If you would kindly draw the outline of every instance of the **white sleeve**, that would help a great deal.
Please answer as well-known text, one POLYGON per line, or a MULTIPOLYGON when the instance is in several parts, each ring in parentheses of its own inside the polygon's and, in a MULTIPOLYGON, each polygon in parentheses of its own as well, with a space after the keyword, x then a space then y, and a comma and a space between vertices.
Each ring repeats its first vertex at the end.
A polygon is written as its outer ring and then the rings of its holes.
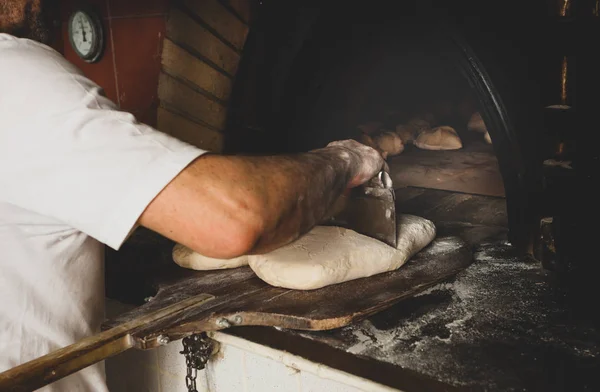
POLYGON ((28 41, 12 45, 0 46, 0 116, 0 200, 61 221, 91 236, 117 250, 134 227, 140 215, 157 194, 183 169, 204 151, 137 122, 131 114, 118 111, 114 104, 102 95, 101 89, 55 52, 44 46, 28 41))

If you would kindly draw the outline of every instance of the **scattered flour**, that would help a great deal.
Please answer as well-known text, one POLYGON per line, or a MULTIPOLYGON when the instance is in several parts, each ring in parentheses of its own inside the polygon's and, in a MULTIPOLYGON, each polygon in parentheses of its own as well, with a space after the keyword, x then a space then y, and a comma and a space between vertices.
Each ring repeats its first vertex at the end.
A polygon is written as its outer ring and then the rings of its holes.
MULTIPOLYGON (((396 365, 453 385, 480 388, 487 390, 527 390, 533 380, 553 380, 556 370, 548 367, 548 363, 569 363, 577 368, 579 362, 593 376, 600 368, 589 368, 589 360, 600 364, 600 332, 587 327, 569 327, 569 319, 560 303, 562 295, 548 283, 547 274, 538 263, 515 255, 507 242, 482 244, 474 252, 475 262, 452 281, 439 284, 423 292, 363 321, 338 330, 314 333, 300 332, 304 337, 342 347, 349 353, 396 365), (586 337, 578 339, 573 336, 586 337)), ((453 247, 449 240, 436 242, 422 252, 444 252, 453 247)))
POLYGON ((446 237, 444 238, 439 238, 428 247, 424 252, 431 254, 442 254, 450 252, 456 250, 456 248, 461 246, 461 242, 457 241, 457 237, 446 237))

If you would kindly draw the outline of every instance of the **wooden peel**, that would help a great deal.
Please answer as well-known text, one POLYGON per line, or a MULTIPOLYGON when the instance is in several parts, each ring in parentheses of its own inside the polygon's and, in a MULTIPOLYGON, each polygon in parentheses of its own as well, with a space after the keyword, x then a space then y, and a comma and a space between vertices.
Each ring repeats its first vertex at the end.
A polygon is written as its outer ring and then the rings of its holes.
POLYGON ((472 263, 472 254, 468 245, 457 237, 448 237, 436 240, 399 270, 309 291, 293 290, 270 286, 258 278, 249 267, 215 271, 196 271, 183 269, 170 262, 157 276, 161 278, 156 296, 144 305, 134 309, 103 325, 105 331, 0 374, 0 391, 20 392, 34 390, 102 360, 131 348, 148 349, 196 333, 219 330, 233 326, 274 326, 288 329, 321 330, 339 328, 363 319, 454 275, 472 263), (449 239, 455 246, 448 247, 449 239), (437 241, 445 241, 437 246, 437 241))
POLYGON ((35 390, 69 375, 86 367, 127 350, 135 346, 135 341, 132 335, 147 324, 171 317, 181 312, 204 304, 214 299, 214 295, 200 294, 140 317, 96 335, 84 339, 76 343, 11 369, 0 374, 0 391, 15 392, 25 392, 35 390))

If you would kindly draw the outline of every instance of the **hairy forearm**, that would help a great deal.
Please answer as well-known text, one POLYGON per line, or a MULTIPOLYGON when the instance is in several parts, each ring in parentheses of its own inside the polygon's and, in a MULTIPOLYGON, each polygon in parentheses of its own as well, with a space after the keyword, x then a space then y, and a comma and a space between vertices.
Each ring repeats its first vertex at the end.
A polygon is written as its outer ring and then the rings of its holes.
POLYGON ((301 154, 276 156, 230 156, 211 154, 200 157, 172 181, 155 199, 141 216, 140 223, 204 255, 219 258, 228 258, 249 253, 263 253, 289 243, 312 228, 322 220, 345 189, 365 181, 365 177, 377 169, 372 167, 365 173, 365 158, 350 149, 337 146, 324 148, 301 154))
POLYGON ((218 181, 227 204, 221 208, 231 208, 233 213, 240 215, 256 213, 261 225, 259 235, 251 253, 262 253, 286 244, 309 230, 322 220, 333 204, 352 181, 353 169, 350 161, 340 156, 339 151, 331 147, 295 155, 256 157, 232 156, 217 156, 207 157, 207 162, 222 174, 229 174, 212 180, 218 181))
POLYGON ((344 160, 334 149, 322 149, 307 153, 290 156, 264 157, 257 160, 252 158, 253 173, 257 174, 250 181, 256 184, 261 209, 264 220, 264 228, 251 253, 263 253, 288 243, 308 231, 322 220, 342 193, 350 185, 354 172, 351 162, 344 160), (268 177, 263 177, 262 173, 268 173, 268 177))

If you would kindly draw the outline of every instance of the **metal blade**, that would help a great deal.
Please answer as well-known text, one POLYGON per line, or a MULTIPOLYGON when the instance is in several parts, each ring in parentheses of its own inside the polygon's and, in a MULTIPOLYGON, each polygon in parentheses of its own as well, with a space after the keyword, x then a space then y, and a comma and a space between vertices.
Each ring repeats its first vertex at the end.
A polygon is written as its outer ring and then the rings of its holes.
POLYGON ((359 233, 379 240, 395 248, 397 244, 395 201, 395 194, 393 188, 364 186, 360 186, 351 190, 350 194, 341 198, 332 217, 322 224, 329 225, 338 226, 351 229, 359 233))

